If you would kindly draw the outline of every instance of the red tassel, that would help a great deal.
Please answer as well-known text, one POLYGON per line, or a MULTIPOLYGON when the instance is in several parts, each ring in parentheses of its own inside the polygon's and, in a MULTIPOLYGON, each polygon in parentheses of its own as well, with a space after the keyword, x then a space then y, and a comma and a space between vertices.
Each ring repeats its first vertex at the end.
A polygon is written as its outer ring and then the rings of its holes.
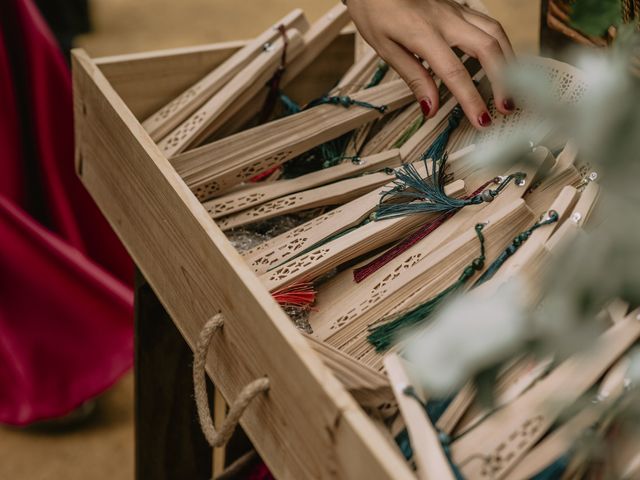
POLYGON ((315 303, 316 297, 316 291, 312 282, 303 282, 301 283, 297 283, 280 289, 272 293, 273 298, 281 305, 292 306, 303 308, 310 308, 315 303))
POLYGON ((274 173, 280 169, 281 168, 279 165, 258 174, 253 177, 252 177, 248 180, 253 183, 260 182, 268 178, 274 173))
MULTIPOLYGON (((360 283, 375 272, 433 232, 455 214, 458 210, 455 210, 442 215, 431 221, 426 223, 411 235, 394 246, 367 264, 354 270, 353 272, 354 282, 360 283)), ((466 197, 467 199, 476 196, 487 188, 494 181, 491 180, 466 197)))

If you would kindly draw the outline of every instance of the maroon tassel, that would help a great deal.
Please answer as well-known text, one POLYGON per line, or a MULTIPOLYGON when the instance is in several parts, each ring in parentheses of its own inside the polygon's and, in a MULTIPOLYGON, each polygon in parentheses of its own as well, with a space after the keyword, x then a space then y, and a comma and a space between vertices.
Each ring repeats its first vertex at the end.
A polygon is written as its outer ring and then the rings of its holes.
MULTIPOLYGON (((426 223, 411 235, 365 265, 353 270, 354 282, 360 283, 375 272, 433 232, 455 214, 459 210, 453 210, 437 217, 433 220, 426 223)), ((487 188, 494 181, 492 180, 483 185, 474 192, 466 197, 465 199, 471 198, 479 194, 487 188)))

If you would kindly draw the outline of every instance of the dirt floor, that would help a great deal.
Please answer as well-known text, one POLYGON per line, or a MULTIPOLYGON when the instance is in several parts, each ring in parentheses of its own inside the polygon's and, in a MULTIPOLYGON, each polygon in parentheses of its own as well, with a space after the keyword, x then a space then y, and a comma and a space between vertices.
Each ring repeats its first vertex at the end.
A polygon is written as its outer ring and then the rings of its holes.
MULTIPOLYGON (((92 56, 109 55, 191 45, 251 37, 294 8, 301 7, 312 21, 334 4, 336 0, 261 0, 257 2, 244 2, 229 0, 92 0, 93 32, 78 39, 77 45, 87 49, 92 56)), ((46 433, 41 431, 0 428, 0 478, 19 480, 79 479, 112 480, 133 478, 133 381, 130 373, 101 398, 95 415, 81 427, 57 433, 46 433)), ((518 52, 535 52, 537 47, 539 2, 528 0, 484 0, 490 10, 503 24, 518 52)))

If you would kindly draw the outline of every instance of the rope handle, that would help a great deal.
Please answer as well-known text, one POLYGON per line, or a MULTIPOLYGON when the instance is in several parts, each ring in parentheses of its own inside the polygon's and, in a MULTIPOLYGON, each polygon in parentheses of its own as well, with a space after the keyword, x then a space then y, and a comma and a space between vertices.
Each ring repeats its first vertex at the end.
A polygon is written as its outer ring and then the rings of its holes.
POLYGON ((194 393, 200 426, 206 439, 211 447, 219 447, 227 443, 237 426, 242 415, 253 399, 263 392, 269 391, 269 378, 258 378, 245 386, 229 409, 228 413, 218 432, 215 428, 209 408, 209 401, 206 386, 205 368, 207 355, 213 336, 223 325, 224 321, 222 314, 218 313, 206 322, 199 335, 194 354, 193 371, 194 393))

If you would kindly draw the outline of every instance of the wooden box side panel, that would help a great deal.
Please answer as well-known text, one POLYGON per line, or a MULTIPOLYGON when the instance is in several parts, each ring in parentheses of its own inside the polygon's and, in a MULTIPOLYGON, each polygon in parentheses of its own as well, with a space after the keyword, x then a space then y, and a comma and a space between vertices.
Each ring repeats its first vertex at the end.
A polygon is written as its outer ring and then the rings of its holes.
POLYGON ((99 58, 94 60, 111 85, 138 120, 143 120, 155 112, 229 57, 245 44, 241 41, 236 41, 193 47, 99 58))
POLYGON ((214 336, 207 370, 227 400, 233 401, 243 386, 257 377, 267 376, 271 383, 270 392, 255 399, 245 413, 241 423, 273 472, 280 478, 412 478, 409 468, 396 450, 375 428, 335 378, 324 366, 206 213, 110 85, 100 70, 83 51, 73 51, 74 102, 78 168, 83 182, 139 266, 189 344, 193 346, 201 327, 208 318, 221 310, 226 320, 223 331, 214 336))
POLYGON ((338 82, 343 75, 353 65, 355 50, 355 35, 353 31, 344 31, 322 52, 322 54, 311 64, 284 89, 289 96, 301 104, 304 104, 329 92, 338 82))

